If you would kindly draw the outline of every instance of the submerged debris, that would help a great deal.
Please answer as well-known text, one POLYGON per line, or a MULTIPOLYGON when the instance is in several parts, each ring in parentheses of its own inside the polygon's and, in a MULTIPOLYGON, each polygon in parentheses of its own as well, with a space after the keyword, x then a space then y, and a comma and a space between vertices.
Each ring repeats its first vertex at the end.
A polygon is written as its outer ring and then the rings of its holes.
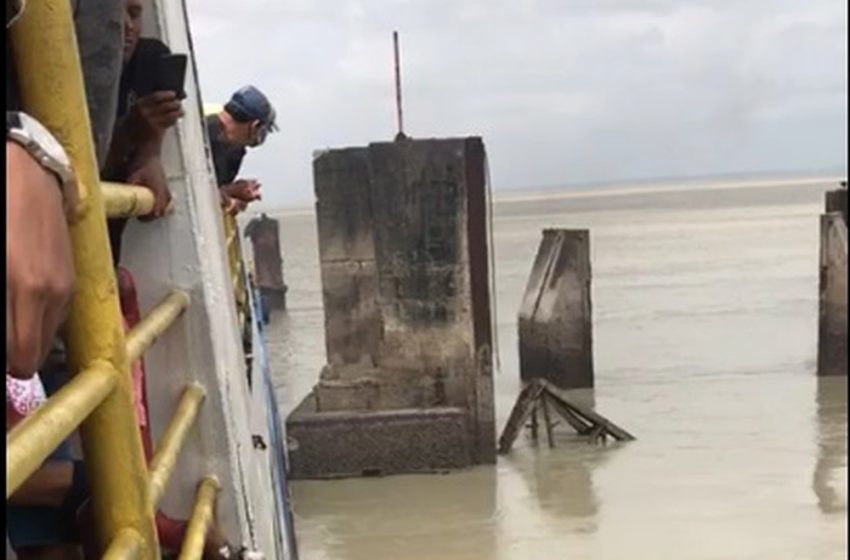
POLYGON ((604 443, 608 436, 618 441, 628 441, 636 439, 633 435, 603 416, 587 408, 570 401, 563 390, 559 389, 544 379, 536 378, 526 384, 520 393, 499 441, 498 453, 503 454, 509 452, 522 427, 531 418, 532 437, 537 440, 538 422, 537 413, 539 409, 542 413, 549 446, 554 448, 554 441, 552 431, 553 423, 550 417, 550 409, 554 411, 580 435, 587 436, 592 443, 600 442, 604 443))

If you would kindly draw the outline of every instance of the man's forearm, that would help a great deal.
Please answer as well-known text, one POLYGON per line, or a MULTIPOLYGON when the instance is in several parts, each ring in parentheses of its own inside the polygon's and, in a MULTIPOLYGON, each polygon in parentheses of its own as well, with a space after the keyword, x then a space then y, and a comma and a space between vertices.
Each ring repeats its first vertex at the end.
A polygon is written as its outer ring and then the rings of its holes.
POLYGON ((133 122, 128 119, 115 131, 105 167, 106 172, 124 168, 133 163, 143 162, 160 155, 164 136, 164 131, 148 130, 141 126, 134 126, 133 122))

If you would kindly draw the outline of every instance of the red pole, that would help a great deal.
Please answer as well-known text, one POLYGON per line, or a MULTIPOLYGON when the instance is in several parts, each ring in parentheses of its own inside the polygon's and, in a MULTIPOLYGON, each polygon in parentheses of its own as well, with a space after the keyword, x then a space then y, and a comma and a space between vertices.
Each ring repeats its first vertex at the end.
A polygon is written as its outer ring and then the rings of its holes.
POLYGON ((397 119, 398 137, 404 137, 403 126, 402 106, 401 95, 400 64, 398 37, 398 32, 393 30, 394 56, 395 86, 396 90, 396 99, 397 119))

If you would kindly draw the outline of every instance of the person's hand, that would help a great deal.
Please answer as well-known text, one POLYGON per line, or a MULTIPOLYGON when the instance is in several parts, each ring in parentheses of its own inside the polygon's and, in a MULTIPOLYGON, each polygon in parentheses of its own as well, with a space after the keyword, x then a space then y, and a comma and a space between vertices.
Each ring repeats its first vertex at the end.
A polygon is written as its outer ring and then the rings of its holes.
POLYGON ((137 116, 148 129, 160 133, 173 126, 183 114, 181 102, 178 98, 176 93, 172 91, 159 91, 141 97, 136 101, 134 106, 137 116))
POLYGON ((172 198, 168 185, 161 159, 157 156, 152 156, 134 166, 130 166, 133 170, 128 177, 127 183, 145 187, 153 192, 155 199, 154 207, 150 214, 144 217, 140 217, 140 220, 144 221, 158 218, 163 216, 172 198))
POLYGON ((7 219, 6 223, 7 243, 6 261, 7 271, 6 344, 7 368, 10 374, 19 378, 31 378, 40 366, 49 351, 56 332, 67 316, 74 289, 75 274, 69 230, 63 205, 63 196, 56 176, 46 170, 20 145, 6 141, 7 219))
POLYGON ((235 216, 247 208, 247 203, 239 199, 234 198, 225 193, 223 189, 219 189, 222 210, 228 215, 235 216))
POLYGON ((256 179, 240 179, 221 188, 230 197, 238 199, 246 203, 261 199, 261 195, 260 191, 261 185, 256 179))

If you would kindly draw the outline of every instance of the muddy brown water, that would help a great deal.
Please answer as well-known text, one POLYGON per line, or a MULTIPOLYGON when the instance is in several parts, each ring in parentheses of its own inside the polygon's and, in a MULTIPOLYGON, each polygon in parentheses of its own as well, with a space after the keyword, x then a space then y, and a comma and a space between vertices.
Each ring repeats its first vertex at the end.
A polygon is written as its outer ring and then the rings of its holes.
MULTIPOLYGON (((548 559, 802 559, 825 560, 847 557, 847 378, 818 379, 815 375, 817 323, 818 217, 826 184, 816 185, 694 190, 516 201, 497 205, 495 226, 498 326, 501 369, 496 376, 497 426, 503 426, 518 391, 516 314, 543 227, 591 228, 596 390, 582 396, 638 437, 636 442, 595 447, 578 440, 562 427, 556 429, 558 447, 535 446, 522 434, 513 452, 494 465, 451 474, 292 483, 299 549, 303 560, 548 559)), ((280 214, 289 310, 273 317, 268 340, 278 398, 286 413, 310 390, 324 361, 323 324, 315 223, 309 212, 280 214)))

